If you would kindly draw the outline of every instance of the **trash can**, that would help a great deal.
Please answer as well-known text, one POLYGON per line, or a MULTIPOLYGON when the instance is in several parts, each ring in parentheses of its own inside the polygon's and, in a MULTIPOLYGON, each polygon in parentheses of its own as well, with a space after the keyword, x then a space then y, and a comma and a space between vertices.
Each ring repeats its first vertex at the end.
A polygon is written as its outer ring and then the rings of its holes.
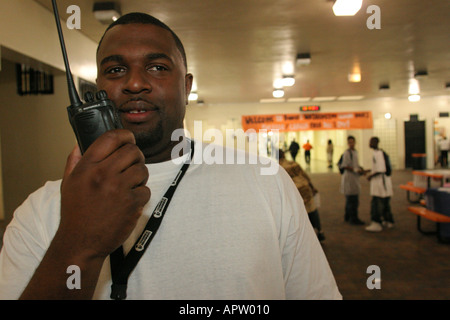
POLYGON ((424 153, 413 153, 412 156, 412 161, 413 169, 416 170, 422 170, 426 169, 426 154, 424 153))

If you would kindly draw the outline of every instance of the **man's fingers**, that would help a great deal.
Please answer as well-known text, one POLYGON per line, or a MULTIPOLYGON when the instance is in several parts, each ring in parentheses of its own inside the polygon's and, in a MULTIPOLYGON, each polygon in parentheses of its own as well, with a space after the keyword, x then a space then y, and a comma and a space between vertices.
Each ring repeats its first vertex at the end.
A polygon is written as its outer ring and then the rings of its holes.
POLYGON ((132 144, 136 144, 135 138, 132 132, 128 130, 122 129, 117 129, 108 131, 95 140, 88 148, 84 154, 84 157, 90 161, 95 162, 99 162, 110 156, 114 152, 122 146, 128 143, 132 144))
POLYGON ((70 175, 73 170, 82 157, 80 149, 78 145, 76 145, 72 151, 68 156, 65 168, 63 177, 65 178, 70 175))

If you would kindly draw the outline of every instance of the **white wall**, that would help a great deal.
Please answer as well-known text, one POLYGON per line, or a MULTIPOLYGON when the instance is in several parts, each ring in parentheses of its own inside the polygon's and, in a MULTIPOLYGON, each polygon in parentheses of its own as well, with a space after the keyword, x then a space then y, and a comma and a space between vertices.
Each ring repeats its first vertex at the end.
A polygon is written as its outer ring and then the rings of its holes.
MULTIPOLYGON (((400 169, 404 168, 405 159, 404 138, 404 121, 408 121, 411 114, 419 114, 419 120, 426 120, 426 147, 428 168, 433 168, 434 138, 433 128, 435 119, 439 117, 439 112, 448 112, 450 108, 450 96, 440 96, 436 97, 424 97, 418 102, 409 102, 406 97, 403 99, 383 98, 370 100, 329 102, 320 103, 322 112, 367 111, 371 111, 374 119, 384 118, 384 114, 388 112, 392 114, 392 121, 396 121, 397 133, 397 159, 395 167, 400 169)), ((224 131, 225 128, 242 129, 241 120, 242 115, 289 113, 298 113, 300 103, 270 103, 264 104, 257 103, 253 104, 198 105, 194 104, 188 105, 186 117, 186 127, 189 132, 194 131, 193 121, 203 121, 203 130, 214 128, 224 131)), ((354 134, 357 140, 357 145, 360 155, 362 165, 367 167, 371 164, 368 142, 373 133, 372 129, 345 131, 345 137, 349 134, 354 134)), ((334 155, 340 153, 339 148, 345 148, 346 144, 341 142, 343 134, 337 133, 341 138, 336 137, 338 148, 334 155)), ((324 139, 323 134, 314 134, 315 139, 324 139)))

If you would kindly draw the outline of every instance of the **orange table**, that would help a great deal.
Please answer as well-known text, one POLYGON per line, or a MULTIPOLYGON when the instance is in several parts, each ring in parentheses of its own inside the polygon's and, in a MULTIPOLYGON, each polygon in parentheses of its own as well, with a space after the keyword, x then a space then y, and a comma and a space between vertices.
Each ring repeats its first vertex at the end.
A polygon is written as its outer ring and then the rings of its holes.
POLYGON ((443 170, 415 170, 411 172, 414 176, 414 186, 424 188, 435 188, 442 187, 450 181, 450 170, 441 169, 443 170))

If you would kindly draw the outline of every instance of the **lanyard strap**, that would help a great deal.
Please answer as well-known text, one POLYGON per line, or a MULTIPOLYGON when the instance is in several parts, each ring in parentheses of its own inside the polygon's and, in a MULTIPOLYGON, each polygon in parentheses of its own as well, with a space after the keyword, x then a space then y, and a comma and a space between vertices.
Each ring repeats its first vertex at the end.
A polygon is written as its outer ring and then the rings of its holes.
POLYGON ((110 299, 121 300, 126 299, 126 294, 128 278, 147 248, 149 244, 155 235, 160 225, 166 211, 178 185, 186 172, 192 160, 194 152, 194 143, 191 139, 191 154, 190 156, 183 165, 168 189, 155 208, 143 232, 125 258, 122 245, 120 247, 110 254, 110 260, 112 280, 111 292, 110 299))

